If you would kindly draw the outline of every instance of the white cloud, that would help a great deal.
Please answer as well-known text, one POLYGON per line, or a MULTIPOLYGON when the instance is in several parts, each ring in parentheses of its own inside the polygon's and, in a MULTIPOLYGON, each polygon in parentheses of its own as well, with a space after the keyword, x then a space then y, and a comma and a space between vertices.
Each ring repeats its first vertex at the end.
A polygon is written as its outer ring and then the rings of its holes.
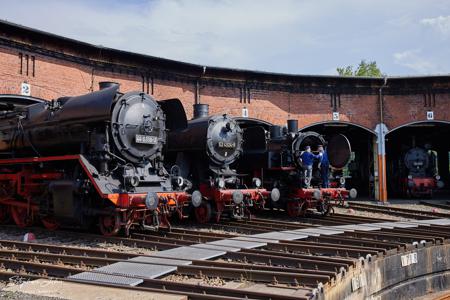
POLYGON ((396 53, 392 56, 394 56, 395 63, 406 67, 420 74, 426 74, 439 73, 439 68, 433 63, 426 59, 421 56, 421 50, 417 49, 412 50, 408 50, 401 52, 396 53))
POLYGON ((436 30, 445 36, 446 36, 450 35, 450 15, 448 16, 440 16, 433 18, 425 18, 420 21, 420 23, 424 25, 429 26, 436 30))

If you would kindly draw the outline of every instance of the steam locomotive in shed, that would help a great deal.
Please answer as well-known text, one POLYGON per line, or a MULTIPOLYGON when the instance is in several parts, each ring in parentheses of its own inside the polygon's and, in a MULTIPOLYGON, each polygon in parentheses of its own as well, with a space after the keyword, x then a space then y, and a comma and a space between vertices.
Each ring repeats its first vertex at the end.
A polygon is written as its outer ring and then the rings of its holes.
POLYGON ((168 219, 173 213, 183 218, 191 197, 186 191, 191 186, 188 181, 168 173, 163 164, 163 146, 166 142, 165 113, 158 102, 148 95, 138 92, 120 93, 118 83, 102 83, 99 91, 76 97, 64 97, 49 101, 26 97, 4 95, 0 97, 0 222, 6 222, 10 216, 19 227, 29 226, 39 219, 47 229, 55 229, 61 226, 89 228, 97 223, 103 235, 115 235, 121 230, 128 232, 133 225, 154 229, 171 226, 168 219))
POLYGON ((345 188, 345 178, 342 174, 338 176, 332 176, 330 187, 322 187, 322 183, 320 171, 320 160, 316 160, 312 165, 312 170, 311 178, 305 174, 306 167, 301 158, 304 150, 309 147, 313 153, 317 153, 320 146, 325 147, 331 167, 335 170, 341 170, 350 159, 351 151, 350 145, 346 137, 342 135, 333 136, 327 142, 322 135, 315 132, 299 132, 297 120, 288 120, 287 127, 283 128, 257 119, 237 118, 237 122, 244 129, 244 154, 239 164, 241 172, 252 172, 256 176, 263 178, 264 185, 270 188, 277 188, 281 194, 278 201, 273 200, 270 204, 272 208, 281 208, 286 210, 289 216, 294 217, 305 215, 306 211, 312 209, 322 215, 326 215, 331 211, 332 201, 341 201, 351 198, 355 198, 357 193, 355 189, 349 190, 345 188))
POLYGON ((409 149, 403 156, 403 163, 399 169, 401 173, 400 178, 400 186, 402 195, 409 198, 426 197, 432 198, 433 194, 436 190, 444 187, 444 184, 438 173, 437 164, 437 158, 435 153, 431 149, 430 145, 425 145, 425 147, 414 147, 409 149))
MULTIPOLYGON (((192 193, 192 203, 196 220, 200 223, 208 222, 213 216, 217 222, 225 214, 232 218, 237 219, 251 216, 253 210, 257 210, 263 208, 267 199, 277 200, 278 194, 277 188, 270 192, 263 188, 261 179, 256 177, 249 180, 244 176, 231 167, 243 153, 243 131, 235 120, 226 114, 209 116, 207 104, 195 104, 194 109, 194 119, 187 122, 184 126, 179 124, 170 130, 167 148, 167 158, 169 163, 179 167, 180 175, 191 180, 196 190, 192 193)), ((186 116, 180 110, 173 119, 179 120, 186 116)))

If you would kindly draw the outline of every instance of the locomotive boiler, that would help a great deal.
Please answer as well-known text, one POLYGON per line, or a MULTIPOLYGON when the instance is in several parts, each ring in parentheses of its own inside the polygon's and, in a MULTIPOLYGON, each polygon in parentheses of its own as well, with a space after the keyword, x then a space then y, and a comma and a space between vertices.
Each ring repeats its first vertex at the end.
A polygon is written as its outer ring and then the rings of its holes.
POLYGON ((350 197, 356 197, 356 189, 346 190, 345 185, 345 176, 332 176, 332 187, 321 187, 320 160, 316 159, 313 164, 311 178, 304 173, 305 167, 301 157, 307 146, 311 148, 313 154, 318 155, 319 146, 325 146, 330 164, 333 170, 341 170, 349 161, 351 152, 350 144, 344 135, 336 135, 327 140, 321 135, 315 132, 299 132, 297 120, 288 120, 287 127, 283 128, 257 119, 237 118, 238 123, 244 128, 244 154, 240 162, 241 172, 253 172, 255 176, 263 178, 265 186, 278 188, 281 194, 280 200, 271 202, 272 208, 284 208, 290 216, 294 217, 302 215, 309 209, 314 209, 324 216, 330 212, 332 200, 341 201, 350 197))
POLYGON ((406 152, 403 157, 404 170, 403 175, 400 180, 400 184, 403 196, 410 197, 418 197, 423 196, 431 198, 436 190, 443 187, 444 183, 440 179, 437 168, 437 158, 434 152, 420 147, 413 147, 406 152))
POLYGON ((235 120, 226 114, 209 116, 206 104, 196 104, 194 114, 194 119, 189 121, 184 128, 179 128, 170 132, 167 148, 169 155, 181 171, 181 176, 190 178, 196 190, 192 195, 192 202, 197 221, 203 223, 209 221, 213 215, 218 222, 224 213, 233 218, 241 218, 245 216, 250 216, 250 208, 261 208, 270 194, 267 190, 263 189, 259 178, 253 178, 249 184, 245 184, 245 180, 231 166, 242 155, 243 132, 235 120))
POLYGON ((166 142, 165 113, 157 102, 147 94, 138 92, 120 93, 118 84, 102 83, 99 91, 76 97, 64 97, 51 101, 23 99, 34 103, 23 106, 17 105, 17 100, 7 96, 0 98, 0 155, 0 216, 4 222, 11 215, 17 226, 25 227, 39 219, 48 229, 56 229, 61 225, 88 228, 97 222, 101 232, 106 235, 115 235, 123 228, 127 233, 132 225, 155 228, 169 225, 168 217, 175 212, 183 218, 183 210, 188 204, 190 197, 185 191, 189 184, 181 178, 174 178, 164 169, 162 149, 166 142))

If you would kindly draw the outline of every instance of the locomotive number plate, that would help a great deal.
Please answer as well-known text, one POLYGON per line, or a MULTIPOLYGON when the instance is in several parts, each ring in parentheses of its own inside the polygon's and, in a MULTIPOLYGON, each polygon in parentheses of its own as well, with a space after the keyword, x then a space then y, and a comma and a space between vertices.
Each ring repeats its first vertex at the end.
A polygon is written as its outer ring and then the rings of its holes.
POLYGON ((145 144, 157 144, 158 140, 156 136, 142 135, 136 134, 135 137, 135 141, 136 143, 145 144))

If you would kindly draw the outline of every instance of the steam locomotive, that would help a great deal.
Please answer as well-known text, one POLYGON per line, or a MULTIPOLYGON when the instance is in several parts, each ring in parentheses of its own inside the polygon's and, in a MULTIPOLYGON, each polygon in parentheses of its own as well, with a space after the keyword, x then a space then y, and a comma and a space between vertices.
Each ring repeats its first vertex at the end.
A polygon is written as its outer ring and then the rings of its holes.
MULTIPOLYGON (((277 201, 277 190, 270 192, 263 188, 261 178, 252 178, 249 183, 244 176, 237 173, 231 166, 242 155, 243 134, 242 130, 235 120, 227 115, 208 115, 208 106, 204 104, 195 104, 194 109, 194 119, 177 128, 171 128, 167 148, 167 158, 170 163, 178 166, 182 176, 190 179, 197 190, 192 193, 192 202, 196 219, 200 223, 208 222, 214 215, 216 221, 219 221, 222 215, 226 214, 232 218, 238 219, 251 216, 251 211, 263 208, 266 200, 271 197, 277 201)), ((180 111, 174 119, 181 120, 186 113, 180 111)))
POLYGON ((33 98, 4 96, 0 100, 0 222, 6 222, 10 216, 19 227, 30 226, 35 221, 40 220, 46 228, 53 229, 64 226, 89 228, 97 223, 102 233, 106 235, 115 235, 122 229, 127 233, 133 224, 152 229, 170 226, 168 217, 174 213, 183 218, 185 209, 189 204, 191 196, 185 191, 191 186, 188 181, 168 173, 163 164, 163 146, 166 142, 165 114, 160 105, 149 95, 137 92, 120 93, 118 84, 102 82, 99 91, 76 97, 62 97, 50 102, 33 98))
POLYGON ((308 145, 313 152, 317 152, 319 145, 327 145, 327 151, 330 164, 334 169, 341 169, 346 165, 350 158, 351 151, 349 142, 344 135, 333 136, 327 143, 322 135, 315 132, 299 132, 297 120, 288 120, 287 127, 283 128, 257 119, 237 118, 238 123, 244 130, 244 155, 240 163, 241 171, 254 172, 255 176, 263 178, 265 186, 269 187, 278 188, 281 194, 278 201, 272 200, 271 207, 285 209, 290 217, 296 217, 304 214, 309 209, 314 209, 322 215, 326 215, 330 212, 332 200, 341 201, 349 198, 355 198, 357 193, 355 189, 347 190, 345 186, 345 176, 331 178, 338 181, 332 182, 332 188, 321 188, 321 179, 318 161, 314 162, 311 183, 305 175, 303 163, 300 158, 303 151, 308 145))
POLYGON ((401 189, 403 196, 410 197, 418 197, 423 196, 431 198, 433 196, 433 192, 439 188, 443 188, 444 184, 440 179, 440 177, 437 172, 437 159, 433 151, 418 147, 413 147, 404 154, 403 159, 404 166, 400 182, 401 189))

